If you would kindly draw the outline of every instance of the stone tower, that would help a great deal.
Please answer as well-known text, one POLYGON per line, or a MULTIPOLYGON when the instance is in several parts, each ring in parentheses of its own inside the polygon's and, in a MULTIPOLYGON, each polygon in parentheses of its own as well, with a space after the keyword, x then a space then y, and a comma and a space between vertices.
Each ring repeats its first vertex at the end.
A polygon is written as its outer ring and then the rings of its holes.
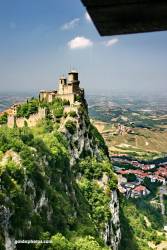
POLYGON ((58 84, 58 90, 48 91, 40 91, 39 97, 40 101, 52 102, 54 99, 59 98, 63 100, 66 100, 70 102, 70 104, 74 104, 75 101, 79 96, 83 98, 84 96, 84 90, 79 87, 80 83, 79 79, 78 78, 78 72, 74 70, 73 70, 68 73, 68 77, 67 78, 63 76, 61 77, 60 78, 58 84))
POLYGON ((72 70, 72 71, 68 73, 68 80, 69 84, 70 82, 74 82, 77 81, 78 83, 78 72, 74 70, 72 70))
POLYGON ((72 71, 68 73, 68 85, 72 87, 71 88, 72 93, 75 93, 76 94, 80 92, 80 87, 79 89, 80 81, 78 79, 78 72, 74 70, 72 70, 72 71))
POLYGON ((58 90, 58 94, 61 94, 59 95, 64 94, 64 89, 67 84, 67 80, 63 75, 61 78, 60 76, 58 90))
POLYGON ((73 70, 72 71, 68 73, 68 76, 67 80, 64 76, 59 79, 59 84, 58 93, 59 95, 68 94, 75 94, 79 93, 80 90, 79 85, 80 83, 78 79, 78 72, 73 70))

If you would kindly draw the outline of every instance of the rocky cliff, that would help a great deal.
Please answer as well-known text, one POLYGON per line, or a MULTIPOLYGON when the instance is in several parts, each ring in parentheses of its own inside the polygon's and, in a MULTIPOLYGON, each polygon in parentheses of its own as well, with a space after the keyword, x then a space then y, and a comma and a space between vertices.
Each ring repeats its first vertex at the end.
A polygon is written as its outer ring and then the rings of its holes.
POLYGON ((109 249, 117 250, 121 238, 119 218, 119 204, 117 194, 117 181, 112 169, 108 156, 108 151, 103 139, 95 128, 90 123, 85 100, 77 104, 74 108, 65 108, 63 102, 58 101, 46 106, 48 113, 47 117, 34 127, 15 128, 11 129, 4 126, 0 129, 0 173, 1 177, 0 202, 0 233, 1 249, 11 250, 16 249, 85 249, 84 245, 89 249, 109 249), (39 244, 31 244, 31 248, 26 244, 15 244, 15 240, 23 240, 36 239, 51 239, 52 243, 50 246, 39 244), (57 244, 61 245, 57 248, 57 244))
MULTIPOLYGON (((75 167, 75 163, 80 159, 88 155, 92 158, 96 159, 100 162, 103 162, 103 158, 106 160, 108 157, 108 150, 103 139, 96 129, 92 125, 90 122, 86 105, 79 104, 78 108, 74 113, 73 117, 71 117, 69 112, 67 116, 63 121, 60 127, 60 131, 65 134, 66 138, 68 138, 68 148, 71 156, 70 165, 75 167), (67 126, 65 125, 70 122, 74 124, 76 128, 73 135, 69 132, 67 126), (103 153, 100 151, 103 150, 103 153)), ((121 237, 120 225, 119 216, 119 202, 117 192, 114 186, 114 190, 109 190, 111 191, 110 196, 109 209, 111 213, 111 218, 107 222, 105 226, 104 232, 102 232, 103 236, 102 236, 106 244, 111 246, 113 250, 117 250, 118 248, 121 237)), ((109 177, 104 171, 102 176, 97 180, 98 185, 107 193, 107 189, 110 179, 113 175, 109 177)))

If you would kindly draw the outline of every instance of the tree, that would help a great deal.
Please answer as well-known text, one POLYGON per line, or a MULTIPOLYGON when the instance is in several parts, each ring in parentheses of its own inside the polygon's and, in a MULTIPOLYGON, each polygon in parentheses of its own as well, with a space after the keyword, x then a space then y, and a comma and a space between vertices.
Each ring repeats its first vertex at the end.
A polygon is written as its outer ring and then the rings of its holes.
POLYGON ((107 250, 107 248, 102 248, 99 244, 95 239, 96 238, 89 236, 84 237, 86 238, 80 238, 76 241, 75 246, 76 244, 76 250, 105 250, 105 249, 107 250))
POLYGON ((0 117, 0 125, 6 124, 7 123, 8 117, 7 113, 6 112, 1 116, 0 117))
POLYGON ((70 120, 68 120, 65 125, 66 129, 70 132, 69 133, 73 135, 76 131, 76 123, 70 120))
POLYGON ((68 241, 61 233, 58 233, 51 238, 52 243, 52 247, 48 249, 51 250, 74 250, 73 244, 68 241))
POLYGON ((17 107, 17 117, 22 117, 29 118, 30 115, 38 112, 39 103, 38 100, 34 99, 33 99, 29 101, 28 101, 17 107))
POLYGON ((128 182, 133 182, 137 181, 137 178, 135 174, 131 173, 127 174, 125 176, 128 182))

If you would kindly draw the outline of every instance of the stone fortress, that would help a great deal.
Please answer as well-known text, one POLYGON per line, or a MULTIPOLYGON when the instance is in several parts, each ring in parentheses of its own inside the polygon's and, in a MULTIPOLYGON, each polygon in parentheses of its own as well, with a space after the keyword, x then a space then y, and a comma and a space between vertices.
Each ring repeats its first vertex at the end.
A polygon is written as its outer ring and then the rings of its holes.
MULTIPOLYGON (((76 109, 78 104, 77 100, 84 98, 84 89, 81 89, 79 85, 80 85, 80 81, 78 79, 78 72, 74 70, 72 70, 72 71, 68 73, 68 77, 66 79, 64 76, 60 77, 58 86, 58 90, 48 91, 40 91, 39 96, 40 103, 41 102, 53 102, 55 98, 59 98, 63 100, 69 101, 69 105, 65 106, 64 111, 64 112, 68 112, 76 109)), ((17 108, 23 103, 17 103, 12 106, 12 107, 8 109, 3 112, 8 114, 8 119, 7 126, 11 128, 15 126, 20 127, 24 127, 25 125, 25 121, 28 126, 28 127, 32 127, 36 125, 38 121, 43 120, 46 116, 46 112, 45 108, 40 108, 38 109, 38 113, 30 115, 31 116, 27 119, 23 117, 19 118, 17 118, 17 108)))
POLYGON ((77 96, 83 96, 84 98, 84 89, 79 88, 80 82, 78 79, 78 72, 74 70, 72 70, 72 71, 68 73, 68 78, 63 77, 65 76, 60 77, 59 81, 58 90, 50 91, 40 91, 39 97, 40 101, 52 102, 55 98, 61 98, 61 99, 69 101, 70 105, 74 104, 74 103, 76 100, 77 96))

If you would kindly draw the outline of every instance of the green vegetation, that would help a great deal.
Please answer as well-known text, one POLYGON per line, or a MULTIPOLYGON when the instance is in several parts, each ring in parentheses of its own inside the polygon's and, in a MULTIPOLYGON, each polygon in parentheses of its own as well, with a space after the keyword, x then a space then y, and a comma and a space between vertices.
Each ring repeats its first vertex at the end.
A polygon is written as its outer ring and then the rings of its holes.
POLYGON ((135 174, 129 173, 131 174, 125 174, 124 176, 127 180, 129 182, 133 182, 137 181, 137 178, 135 174))
POLYGON ((69 133, 73 135, 76 131, 76 122, 71 120, 68 120, 65 124, 66 129, 70 132, 69 133))
MULTIPOLYGON (((56 100, 52 103, 47 104, 43 103, 39 103, 34 98, 18 108, 18 117, 22 116, 27 118, 38 110, 38 107, 45 107, 47 111, 47 117, 31 129, 27 127, 10 129, 5 126, 0 128, 0 160, 5 163, 0 165, 0 176, 1 182, 0 201, 12 214, 10 221, 11 222, 10 233, 18 239, 51 239, 53 243, 44 245, 42 244, 37 244, 31 249, 48 250, 87 250, 106 250, 101 236, 106 224, 111 219, 111 213, 109 209, 110 195, 111 189, 115 189, 117 185, 117 181, 106 153, 107 149, 103 139, 98 133, 96 129, 90 126, 89 118, 84 113, 79 115, 84 119, 84 115, 86 120, 85 122, 94 147, 98 149, 97 155, 80 159, 76 164, 76 168, 72 172, 70 165, 70 157, 68 149, 69 142, 61 132, 57 131, 60 125, 58 120, 53 118, 61 118, 64 110, 64 101, 60 100, 56 100), (107 176, 105 191, 98 185, 103 175, 107 176)), ((71 120, 67 120, 65 126, 72 136, 76 131, 76 122, 77 116, 74 112, 69 114, 72 116, 71 120)), ((27 249, 26 243, 18 246, 21 249, 27 249)), ((0 239, 4 239, 4 235, 0 232, 0 239)), ((77 142, 73 146, 77 147, 77 142)))
POLYGON ((90 106, 89 111, 91 118, 95 119, 94 123, 105 138, 111 154, 126 154, 130 156, 134 157, 140 160, 149 160, 156 159, 161 157, 165 157, 167 152, 167 142, 165 139, 167 135, 167 117, 166 112, 164 108, 166 105, 166 101, 163 105, 156 97, 153 102, 146 100, 141 97, 140 101, 134 96, 131 100, 131 96, 122 99, 119 95, 117 98, 113 97, 103 97, 101 101, 103 105, 100 105, 100 97, 91 97, 89 102, 90 106), (125 131, 121 133, 118 128, 118 124, 125 125, 125 131), (103 123, 103 126, 98 126, 99 121, 103 123), (118 103, 118 106, 112 105, 112 102, 118 103), (127 128, 130 128, 130 131, 126 131, 127 128))
POLYGON ((127 127, 124 128, 126 133, 122 134, 118 132, 118 127, 116 124, 115 126, 111 123, 106 123, 97 121, 93 121, 93 123, 104 136, 104 137, 109 148, 110 153, 113 154, 117 153, 118 154, 126 154, 130 157, 131 157, 135 158, 139 160, 143 160, 147 161, 165 157, 167 144, 165 139, 167 135, 167 130, 162 131, 158 128, 154 129, 138 128, 132 128, 132 131, 126 132, 127 127))
POLYGON ((90 223, 87 215, 88 207, 87 202, 81 193, 71 174, 69 163, 69 158, 66 139, 57 130, 43 134, 40 126, 38 136, 35 136, 29 128, 17 129, 0 128, 0 143, 1 159, 5 153, 9 149, 19 154, 24 169, 13 160, 11 159, 5 166, 1 166, 0 172, 1 174, 1 192, 0 197, 1 201, 13 214, 11 221, 12 232, 17 238, 32 239, 39 239, 42 233, 48 231, 52 234, 59 232, 66 234, 68 230, 77 230, 78 223, 86 226, 88 222, 88 228, 91 228, 92 234, 97 237, 94 225, 90 223), (42 206, 40 210, 36 213, 33 209, 33 202, 37 203, 44 191, 47 201, 48 199, 47 205, 42 206), (27 185, 25 192, 24 190, 24 186, 26 182, 26 177, 32 185, 27 185), (77 203, 72 195, 72 190, 75 190, 77 203), (47 220, 47 213, 51 213, 50 223, 47 220), (28 221, 31 221, 31 228, 28 227, 28 221), (78 218, 73 214, 78 213, 78 218), (69 194, 66 193, 66 188, 68 189, 69 194), (8 200, 4 199, 8 196, 8 200), (49 212, 50 208, 53 209, 49 212))
MULTIPOLYGON (((64 237, 62 234, 58 233, 51 238, 52 244, 50 248, 47 250, 108 250, 108 248, 105 248, 100 245, 96 240, 94 237, 88 236, 81 238, 83 237, 78 237, 74 239, 71 241, 64 237)), ((42 249, 38 247, 37 249, 42 249)))
POLYGON ((17 107, 17 117, 22 117, 29 118, 29 116, 38 112, 39 105, 39 101, 37 99, 33 99, 33 97, 31 100, 27 100, 27 102, 22 104, 21 105, 17 107))
POLYGON ((98 180, 102 178, 105 173, 109 179, 109 180, 108 184, 110 189, 112 190, 116 188, 117 188, 117 179, 113 173, 112 169, 111 164, 108 159, 108 158, 103 156, 103 158, 101 161, 96 159, 95 157, 93 158, 89 156, 81 160, 79 166, 79 172, 83 175, 89 180, 96 179, 98 180))
POLYGON ((64 104, 65 102, 60 99, 57 98, 57 100, 56 98, 52 104, 50 104, 50 108, 53 112, 53 115, 57 118, 61 118, 63 116, 64 108, 64 104))
POLYGON ((108 205, 110 201, 110 196, 104 193, 104 192, 95 181, 90 181, 85 178, 84 178, 80 180, 79 184, 84 196, 88 201, 91 209, 91 214, 94 221, 97 226, 98 226, 99 230, 103 231, 105 227, 105 224, 110 221, 109 220, 111 217, 111 213, 108 205))
POLYGON ((165 222, 165 226, 167 223, 167 195, 164 195, 163 197, 165 209, 165 220, 164 218, 165 222))
MULTIPOLYGON (((155 104, 154 110, 153 110, 149 112, 144 112, 137 109, 136 105, 130 104, 134 107, 129 108, 129 103, 127 103, 127 109, 125 109, 125 106, 120 107, 112 108, 112 113, 110 107, 108 107, 108 103, 107 102, 104 110, 104 101, 103 99, 103 104, 100 108, 99 104, 99 100, 97 100, 97 106, 93 105, 89 110, 90 115, 93 119, 100 120, 104 122, 112 122, 112 124, 118 124, 118 123, 131 127, 139 128, 146 129, 144 128, 150 129, 155 128, 159 128, 163 125, 167 124, 166 112, 164 111, 158 110, 158 112, 157 113, 157 108, 155 104)), ((118 102, 118 99, 115 101, 118 102)), ((144 102, 143 100, 143 104, 144 106, 144 102)), ((95 104, 94 101, 93 104, 95 104)))
POLYGON ((59 233, 60 234, 57 234, 51 238, 52 242, 52 247, 49 248, 49 250, 74 250, 74 245, 67 240, 63 235, 59 233))
POLYGON ((145 198, 134 200, 127 200, 121 196, 121 205, 120 212, 121 226, 122 236, 121 245, 119 250, 127 250, 131 249, 136 250, 151 250, 148 245, 148 242, 152 242, 157 245, 163 240, 165 240, 165 235, 162 233, 157 233, 163 229, 163 219, 161 213, 154 207, 150 204, 150 200, 145 198))
POLYGON ((93 158, 89 156, 85 158, 80 160, 77 166, 77 172, 81 174, 82 177, 78 180, 78 183, 81 189, 84 196, 87 200, 89 204, 91 211, 91 215, 95 223, 101 231, 103 231, 107 222, 111 219, 111 213, 108 205, 110 201, 110 196, 111 190, 116 189, 117 187, 117 179, 112 170, 112 168, 111 163, 110 163, 108 158, 104 155, 103 151, 101 151, 101 159, 97 160, 94 156, 93 158), (105 178, 105 191, 99 186, 99 182, 102 182, 102 178, 105 178))
POLYGON ((88 236, 84 237, 86 238, 81 238, 77 239, 75 246, 76 244, 76 250, 88 250, 86 249, 93 250, 106 250, 109 248, 100 246, 100 244, 96 241, 94 237, 88 236))
POLYGON ((151 195, 154 196, 156 195, 158 188, 159 187, 162 185, 161 183, 157 181, 155 182, 151 182, 151 180, 150 179, 146 177, 145 179, 144 177, 144 182, 143 183, 145 187, 146 185, 147 189, 149 189, 151 191, 151 195))
MULTIPOLYGON (((166 108, 166 101, 162 102, 157 99, 152 101, 141 97, 141 101, 136 96, 131 97, 131 96, 123 98, 119 96, 106 97, 90 97, 89 108, 90 117, 94 119, 93 124, 97 127, 99 131, 104 137, 109 149, 110 154, 126 154, 128 158, 135 160, 136 159, 144 163, 154 163, 154 164, 166 161, 167 143, 166 139, 167 133, 167 123, 166 108), (124 124, 123 131, 120 130, 118 124, 124 124)), ((143 198, 134 200, 120 197, 121 203, 120 213, 121 223, 122 238, 120 250, 152 250, 148 245, 149 242, 156 245, 165 239, 163 232, 163 226, 166 225, 166 217, 161 215, 159 195, 156 194, 160 184, 159 182, 152 183, 146 177, 143 184, 152 192, 147 198, 143 198)), ((129 169, 137 169, 128 164, 116 163, 115 165, 129 169)), ((134 175, 128 175, 128 181, 135 181, 136 179, 134 175)), ((164 199, 165 207, 167 203, 165 197, 164 199)))
POLYGON ((8 116, 6 112, 4 114, 0 116, 0 125, 2 125, 7 124, 8 116))
POLYGON ((44 108, 48 111, 48 117, 52 118, 52 113, 55 118, 60 118, 63 116, 64 108, 65 105, 69 105, 69 101, 60 99, 61 98, 56 98, 53 102, 49 103, 44 101, 43 102, 39 102, 39 100, 37 99, 32 98, 31 100, 27 100, 27 102, 20 105, 17 109, 17 117, 22 117, 29 118, 30 115, 38 112, 39 107, 44 108))
POLYGON ((98 131, 96 127, 95 127, 91 124, 90 123, 89 136, 90 140, 92 137, 94 141, 94 144, 96 144, 101 148, 102 148, 104 152, 108 155, 108 149, 104 140, 102 136, 98 131))
MULTIPOLYGON (((98 153, 98 157, 92 157, 89 151, 85 151, 79 161, 76 165, 76 174, 83 177, 78 178, 78 183, 80 188, 90 207, 90 213, 95 225, 98 225, 98 229, 103 232, 105 226, 110 220, 112 215, 108 205, 110 201, 110 197, 111 191, 117 188, 117 179, 114 173, 113 174, 112 166, 109 160, 108 155, 108 151, 106 145, 102 136, 98 132, 96 128, 94 128, 89 122, 89 130, 88 135, 92 140, 94 145, 98 145, 99 152, 98 153), (103 189, 99 186, 102 181, 103 177, 105 180, 105 188, 103 189)), ((87 123, 89 121, 87 118, 87 123)))
POLYGON ((64 107, 65 105, 69 105, 70 104, 69 101, 60 99, 61 98, 57 98, 53 100, 54 101, 50 103, 43 101, 44 102, 40 102, 40 107, 45 108, 46 108, 46 109, 48 113, 48 118, 52 119, 52 115, 56 118, 61 118, 63 115, 64 111, 64 107))
POLYGON ((79 95, 76 95, 75 97, 75 101, 82 102, 83 98, 79 95))
POLYGON ((68 115, 74 118, 78 116, 77 115, 76 111, 71 111, 67 114, 70 114, 68 115))

